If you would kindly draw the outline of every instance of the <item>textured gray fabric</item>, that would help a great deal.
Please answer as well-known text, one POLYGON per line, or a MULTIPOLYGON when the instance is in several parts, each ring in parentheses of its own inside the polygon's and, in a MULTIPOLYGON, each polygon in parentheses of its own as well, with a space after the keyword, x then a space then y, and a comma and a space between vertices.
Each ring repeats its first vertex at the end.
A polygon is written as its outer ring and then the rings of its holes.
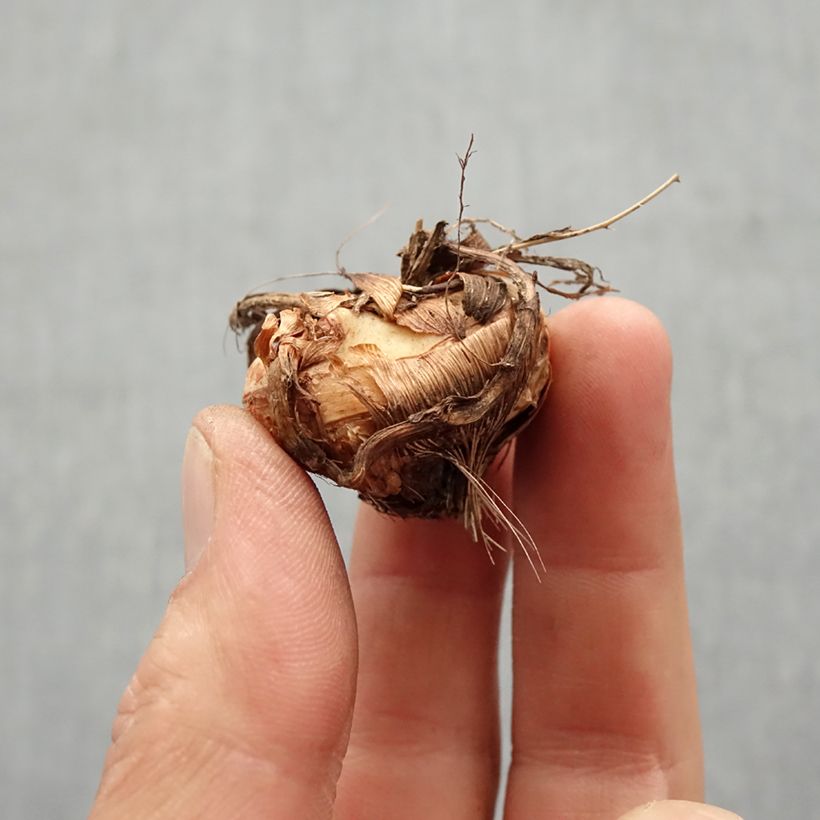
MULTIPOLYGON (((339 240, 388 201, 389 212, 345 249, 346 266, 389 271, 414 219, 456 216, 456 156, 473 130, 478 140, 466 191, 472 214, 489 214, 526 232, 592 221, 616 211, 678 170, 685 182, 615 230, 577 241, 563 250, 598 263, 625 294, 652 307, 669 328, 676 357, 674 404, 680 487, 688 545, 688 578, 705 732, 709 798, 753 818, 806 818, 820 799, 820 642, 818 461, 820 196, 818 6, 805 2, 572 2, 267 3, 260 0, 166 2, 4 0, 0 5, 0 487, 0 789, 4 818, 80 817, 92 801, 115 705, 181 571, 177 473, 188 420, 204 404, 238 399, 243 360, 223 338, 226 314, 237 296, 278 274, 329 269, 339 240)), ((325 494, 343 546, 349 546, 354 503, 349 493, 327 490, 325 494)), ((508 698, 511 672, 505 662, 501 677, 508 698)))

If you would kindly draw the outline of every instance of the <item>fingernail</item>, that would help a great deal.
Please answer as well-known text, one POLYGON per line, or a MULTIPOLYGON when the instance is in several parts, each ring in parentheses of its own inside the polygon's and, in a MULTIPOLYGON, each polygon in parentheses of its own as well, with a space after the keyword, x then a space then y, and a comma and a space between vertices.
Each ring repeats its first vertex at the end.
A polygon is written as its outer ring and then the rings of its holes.
POLYGON ((192 427, 188 434, 185 446, 182 471, 182 502, 185 560, 186 573, 191 571, 199 560, 209 541, 213 525, 215 503, 213 465, 213 454, 203 435, 196 427, 192 427))

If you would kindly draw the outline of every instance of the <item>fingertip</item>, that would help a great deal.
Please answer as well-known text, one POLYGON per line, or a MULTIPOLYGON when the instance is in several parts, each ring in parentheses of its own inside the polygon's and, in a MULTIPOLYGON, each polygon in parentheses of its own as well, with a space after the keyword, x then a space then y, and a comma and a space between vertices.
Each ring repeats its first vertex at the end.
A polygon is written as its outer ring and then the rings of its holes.
POLYGON ((225 405, 216 405, 201 410, 193 420, 193 428, 200 433, 212 452, 216 487, 216 516, 214 536, 222 535, 217 541, 226 559, 230 559, 240 570, 243 565, 252 567, 255 573, 266 568, 257 565, 258 560, 275 557, 268 554, 271 541, 280 544, 275 556, 278 561, 292 559, 300 563, 330 556, 340 559, 325 508, 315 486, 305 472, 276 442, 267 430, 242 408, 225 405), (308 550, 294 548, 296 543, 315 548, 308 550))
POLYGON ((560 393, 562 380, 577 393, 582 393, 588 401, 615 393, 632 400, 665 402, 670 388, 672 371, 672 354, 667 332, 658 317, 643 305, 623 298, 614 297, 578 302, 559 312, 551 319, 552 351, 556 392, 560 393))
POLYGON ((695 802, 675 800, 664 800, 649 803, 639 806, 620 816, 618 820, 742 820, 739 815, 718 807, 695 802))
POLYGON ((544 464, 565 452, 574 459, 588 455, 595 461, 617 465, 640 464, 644 457, 652 459, 669 445, 669 402, 672 368, 671 346, 663 325, 650 310, 634 302, 619 298, 583 300, 566 308, 550 319, 551 349, 553 381, 543 410, 522 436, 520 470, 541 474, 544 464))
POLYGON ((237 465, 255 477, 259 474, 279 476, 282 484, 294 482, 309 496, 317 495, 313 485, 304 472, 276 442, 269 432, 243 408, 230 405, 212 405, 201 410, 193 419, 192 426, 200 432, 217 458, 227 466, 237 465))

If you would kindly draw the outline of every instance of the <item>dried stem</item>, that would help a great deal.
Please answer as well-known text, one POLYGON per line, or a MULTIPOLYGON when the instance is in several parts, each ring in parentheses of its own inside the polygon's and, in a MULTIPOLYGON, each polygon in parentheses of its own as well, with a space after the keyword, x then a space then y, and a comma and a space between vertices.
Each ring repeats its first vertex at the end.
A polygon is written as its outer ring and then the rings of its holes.
POLYGON ((521 250, 525 248, 582 236, 602 229, 606 229, 617 222, 633 213, 658 196, 674 183, 680 181, 679 175, 675 174, 660 186, 637 202, 615 215, 603 221, 581 229, 566 228, 535 235, 521 241, 497 248, 497 252, 521 250))
POLYGON ((471 132, 466 152, 463 157, 457 155, 458 162, 461 170, 459 192, 459 212, 457 226, 457 251, 456 272, 460 271, 461 226, 465 207, 463 198, 466 179, 466 170, 468 162, 473 154, 474 134, 471 132))

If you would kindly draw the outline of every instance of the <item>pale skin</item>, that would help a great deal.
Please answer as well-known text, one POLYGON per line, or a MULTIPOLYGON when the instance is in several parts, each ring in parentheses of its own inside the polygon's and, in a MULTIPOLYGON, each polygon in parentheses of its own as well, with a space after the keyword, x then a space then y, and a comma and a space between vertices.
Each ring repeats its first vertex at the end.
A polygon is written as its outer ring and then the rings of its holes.
POLYGON ((453 820, 492 818, 497 800, 504 804, 504 820, 734 818, 735 814, 703 804, 702 753, 684 585, 681 534, 674 473, 669 405, 670 353, 664 330, 648 311, 623 299, 592 299, 557 313, 551 320, 555 380, 546 405, 495 479, 533 535, 547 568, 540 584, 523 556, 497 554, 494 566, 455 522, 400 521, 361 508, 348 573, 321 502, 310 480, 243 410, 215 406, 197 416, 186 447, 183 489, 187 571, 120 705, 92 818, 205 818, 453 820), (506 793, 498 796, 500 750, 496 660, 502 590, 507 569, 513 573, 513 752, 506 793))

